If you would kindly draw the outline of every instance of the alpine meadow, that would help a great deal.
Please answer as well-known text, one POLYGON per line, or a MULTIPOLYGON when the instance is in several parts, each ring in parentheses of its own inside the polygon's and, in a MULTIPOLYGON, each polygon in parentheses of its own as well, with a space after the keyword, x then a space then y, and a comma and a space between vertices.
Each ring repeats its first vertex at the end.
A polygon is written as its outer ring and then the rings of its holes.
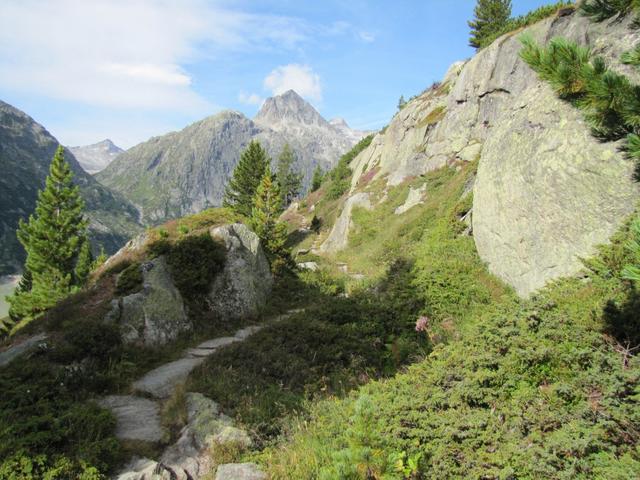
POLYGON ((6 0, 0 10, 0 236, 0 480, 490 480, 640 479, 640 2, 633 0, 491 0, 366 2, 219 2, 215 0, 54 2, 6 0))

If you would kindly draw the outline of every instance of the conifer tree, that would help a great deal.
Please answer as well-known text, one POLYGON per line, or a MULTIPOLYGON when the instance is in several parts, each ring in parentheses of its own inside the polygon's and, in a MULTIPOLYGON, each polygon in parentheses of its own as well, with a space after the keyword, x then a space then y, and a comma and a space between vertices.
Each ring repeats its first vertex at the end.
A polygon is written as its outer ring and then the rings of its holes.
POLYGON ((299 193, 302 187, 302 176, 293 170, 293 166, 295 162, 295 154, 287 142, 285 145, 278 159, 276 175, 284 207, 288 206, 299 193))
POLYGON ((11 306, 9 315, 13 318, 33 318, 69 294, 73 286, 73 276, 82 243, 86 238, 87 222, 83 215, 84 203, 80 196, 78 187, 72 184, 73 173, 64 158, 64 149, 60 146, 55 153, 46 181, 45 188, 39 192, 35 212, 29 218, 28 222, 20 221, 17 235, 26 252, 25 275, 21 284, 14 295, 7 298, 11 306))
POLYGON ((282 211, 281 195, 278 184, 275 180, 268 165, 254 198, 250 225, 261 240, 262 244, 265 249, 270 260, 272 271, 277 274, 282 272, 291 262, 290 256, 285 246, 287 235, 286 225, 278 219, 282 211))
POLYGON ((399 99, 398 104, 397 106, 398 110, 402 110, 406 105, 407 102, 406 101, 403 95, 401 95, 399 99))
POLYGON ((317 165, 313 173, 311 185, 311 191, 313 192, 319 189, 321 185, 324 178, 324 174, 322 168, 318 165, 317 165))
POLYGON ((467 23, 471 29, 471 36, 469 45, 477 49, 484 47, 484 40, 501 29, 507 22, 511 15, 511 0, 478 0, 474 12, 474 20, 467 23))
POLYGON ((90 246, 88 239, 85 239, 83 242, 79 252, 74 272, 74 277, 76 285, 81 286, 85 284, 92 269, 94 261, 90 246))
POLYGON ((251 217, 252 211, 253 200, 257 190, 265 171, 270 164, 270 160, 266 152, 257 141, 251 141, 246 149, 242 152, 241 157, 225 190, 223 205, 248 218, 251 217))

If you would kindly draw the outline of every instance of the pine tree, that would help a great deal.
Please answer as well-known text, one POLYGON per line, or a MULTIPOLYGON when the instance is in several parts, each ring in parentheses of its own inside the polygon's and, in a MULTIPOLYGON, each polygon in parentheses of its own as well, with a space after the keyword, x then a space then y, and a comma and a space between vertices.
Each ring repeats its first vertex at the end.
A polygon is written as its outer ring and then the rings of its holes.
POLYGON ((467 23, 471 29, 471 36, 469 45, 477 49, 484 47, 484 40, 500 30, 507 22, 511 15, 511 0, 478 0, 474 12, 474 20, 467 23))
POLYGON ((311 185, 311 191, 313 192, 319 189, 321 185, 324 178, 324 174, 322 168, 318 165, 317 165, 313 173, 311 185))
POLYGON ((397 105, 398 110, 402 110, 406 105, 407 102, 406 101, 403 95, 401 95, 398 102, 398 107, 397 105))
POLYGON ((85 239, 83 242, 79 252, 74 272, 74 277, 76 285, 83 286, 86 282, 92 269, 94 261, 90 246, 88 239, 85 239))
POLYGON ((17 235, 27 254, 25 265, 25 276, 16 294, 7 298, 11 306, 10 313, 13 318, 33 318, 69 294, 73 286, 73 276, 81 246, 86 237, 87 222, 83 215, 84 203, 80 196, 78 187, 72 184, 73 173, 64 158, 64 149, 60 146, 55 153, 46 181, 45 188, 39 192, 35 212, 29 218, 28 222, 20 221, 17 235))
POLYGON ((21 293, 29 292, 32 288, 33 282, 33 278, 31 272, 28 268, 25 268, 18 284, 15 291, 16 294, 21 293))
POLYGON ((293 170, 293 166, 295 162, 295 154, 289 145, 290 144, 285 144, 281 153, 278 159, 276 175, 277 180, 280 190, 284 207, 288 206, 299 193, 302 187, 302 176, 293 170))
POLYGON ((267 167, 254 198, 250 225, 261 240, 271 264, 272 271, 277 274, 281 273, 291 262, 289 253, 285 246, 287 235, 287 229, 285 224, 279 220, 281 210, 281 196, 278 184, 274 179, 269 166, 267 167))
POLYGON ((100 252, 96 259, 94 261, 92 266, 92 270, 94 270, 98 268, 105 263, 108 258, 103 245, 102 244, 100 247, 100 252))
POLYGON ((235 168, 232 176, 225 190, 223 205, 248 218, 251 217, 253 200, 259 185, 267 168, 270 164, 270 160, 266 152, 257 141, 251 141, 247 148, 243 151, 239 162, 235 168))

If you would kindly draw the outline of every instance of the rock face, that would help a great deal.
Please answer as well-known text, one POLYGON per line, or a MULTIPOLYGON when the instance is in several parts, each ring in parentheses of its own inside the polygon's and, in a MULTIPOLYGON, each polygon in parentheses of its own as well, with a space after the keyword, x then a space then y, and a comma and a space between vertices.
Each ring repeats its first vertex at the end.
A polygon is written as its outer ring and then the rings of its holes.
POLYGON ((214 228, 209 232, 213 238, 223 242, 227 249, 226 261, 223 271, 216 276, 208 296, 210 308, 222 318, 243 318, 256 316, 265 303, 271 291, 273 281, 268 262, 263 251, 258 237, 243 224, 233 224, 214 228))
MULTIPOLYGON (((580 257, 590 256, 596 244, 605 243, 632 211, 640 195, 638 185, 633 178, 633 164, 618 151, 618 143, 601 143, 594 138, 577 110, 556 98, 551 89, 519 58, 520 44, 517 33, 503 36, 466 63, 455 63, 440 84, 435 85, 413 100, 394 117, 385 132, 376 136, 369 147, 352 162, 353 176, 351 193, 357 197, 360 178, 368 174, 378 178, 387 176, 388 185, 396 185, 411 177, 454 163, 479 160, 473 203, 473 234, 479 254, 493 272, 515 288, 520 295, 527 296, 551 279, 576 273, 581 267, 580 257)), ((631 18, 595 23, 576 13, 548 18, 526 29, 539 41, 544 43, 555 36, 563 36, 584 45, 590 45, 595 53, 604 57, 611 66, 640 82, 640 76, 631 67, 619 64, 619 54, 632 48, 638 39, 638 32, 630 28, 631 18)))
MULTIPOLYGON (((27 218, 34 210, 38 190, 43 188, 51 161, 59 143, 48 131, 25 113, 6 103, 0 101, 0 164, 3 173, 0 177, 0 275, 15 273, 20 270, 24 261, 24 252, 16 237, 15 231, 20 218, 27 218)), ((86 211, 90 221, 90 235, 95 245, 102 244, 108 252, 114 252, 129 238, 141 228, 138 222, 138 211, 120 195, 99 184, 83 170, 71 152, 66 151, 65 156, 74 173, 74 182, 80 186, 82 196, 86 203, 86 211)))
POLYGON ((116 156, 125 151, 117 146, 109 139, 106 139, 97 143, 85 146, 68 147, 85 171, 90 174, 94 174, 104 169, 114 160, 116 156))
POLYGON ((110 320, 119 322, 122 330, 123 340, 127 343, 139 344, 147 346, 161 346, 177 338, 180 334, 192 330, 192 325, 187 316, 183 300, 173 282, 164 255, 142 265, 143 275, 143 287, 141 291, 124 297, 117 301, 112 311, 108 316, 110 320))
POLYGON ((294 92, 290 91, 284 94, 267 100, 253 121, 238 112, 225 111, 197 122, 180 131, 153 138, 122 153, 103 171, 97 174, 99 181, 119 192, 137 206, 146 222, 157 222, 198 212, 208 207, 221 205, 225 187, 243 151, 251 140, 258 140, 274 159, 280 153, 285 143, 289 143, 297 155, 296 166, 305 176, 304 183, 308 186, 314 167, 319 164, 326 170, 330 167, 359 140, 358 133, 344 127, 336 128, 325 121, 313 107, 294 92))
POLYGON ((319 250, 324 253, 334 253, 345 248, 348 243, 348 235, 351 225, 351 219, 353 208, 357 207, 364 208, 368 210, 372 208, 369 193, 361 192, 353 195, 348 198, 339 217, 336 221, 328 237, 321 245, 319 250))

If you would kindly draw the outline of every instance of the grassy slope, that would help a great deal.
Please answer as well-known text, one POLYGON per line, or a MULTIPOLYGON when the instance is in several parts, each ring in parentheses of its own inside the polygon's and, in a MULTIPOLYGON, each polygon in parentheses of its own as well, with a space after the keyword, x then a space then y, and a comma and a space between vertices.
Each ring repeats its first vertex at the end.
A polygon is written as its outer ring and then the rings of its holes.
MULTIPOLYGON (((529 301, 510 300, 489 304, 481 311, 476 311, 460 339, 437 346, 430 356, 394 379, 369 383, 345 400, 331 399, 312 406, 309 417, 292 422, 287 442, 266 451, 261 458, 273 478, 582 478, 623 479, 640 477, 640 405, 640 363, 637 357, 625 358, 618 350, 628 337, 619 325, 626 324, 626 333, 638 331, 638 294, 617 276, 625 262, 625 232, 621 233, 594 263, 586 278, 557 281, 529 301)), ((421 293, 451 292, 448 286, 430 282, 421 293)), ((438 258, 422 257, 422 269, 438 258)), ((428 242, 428 232, 422 242, 428 242)))

